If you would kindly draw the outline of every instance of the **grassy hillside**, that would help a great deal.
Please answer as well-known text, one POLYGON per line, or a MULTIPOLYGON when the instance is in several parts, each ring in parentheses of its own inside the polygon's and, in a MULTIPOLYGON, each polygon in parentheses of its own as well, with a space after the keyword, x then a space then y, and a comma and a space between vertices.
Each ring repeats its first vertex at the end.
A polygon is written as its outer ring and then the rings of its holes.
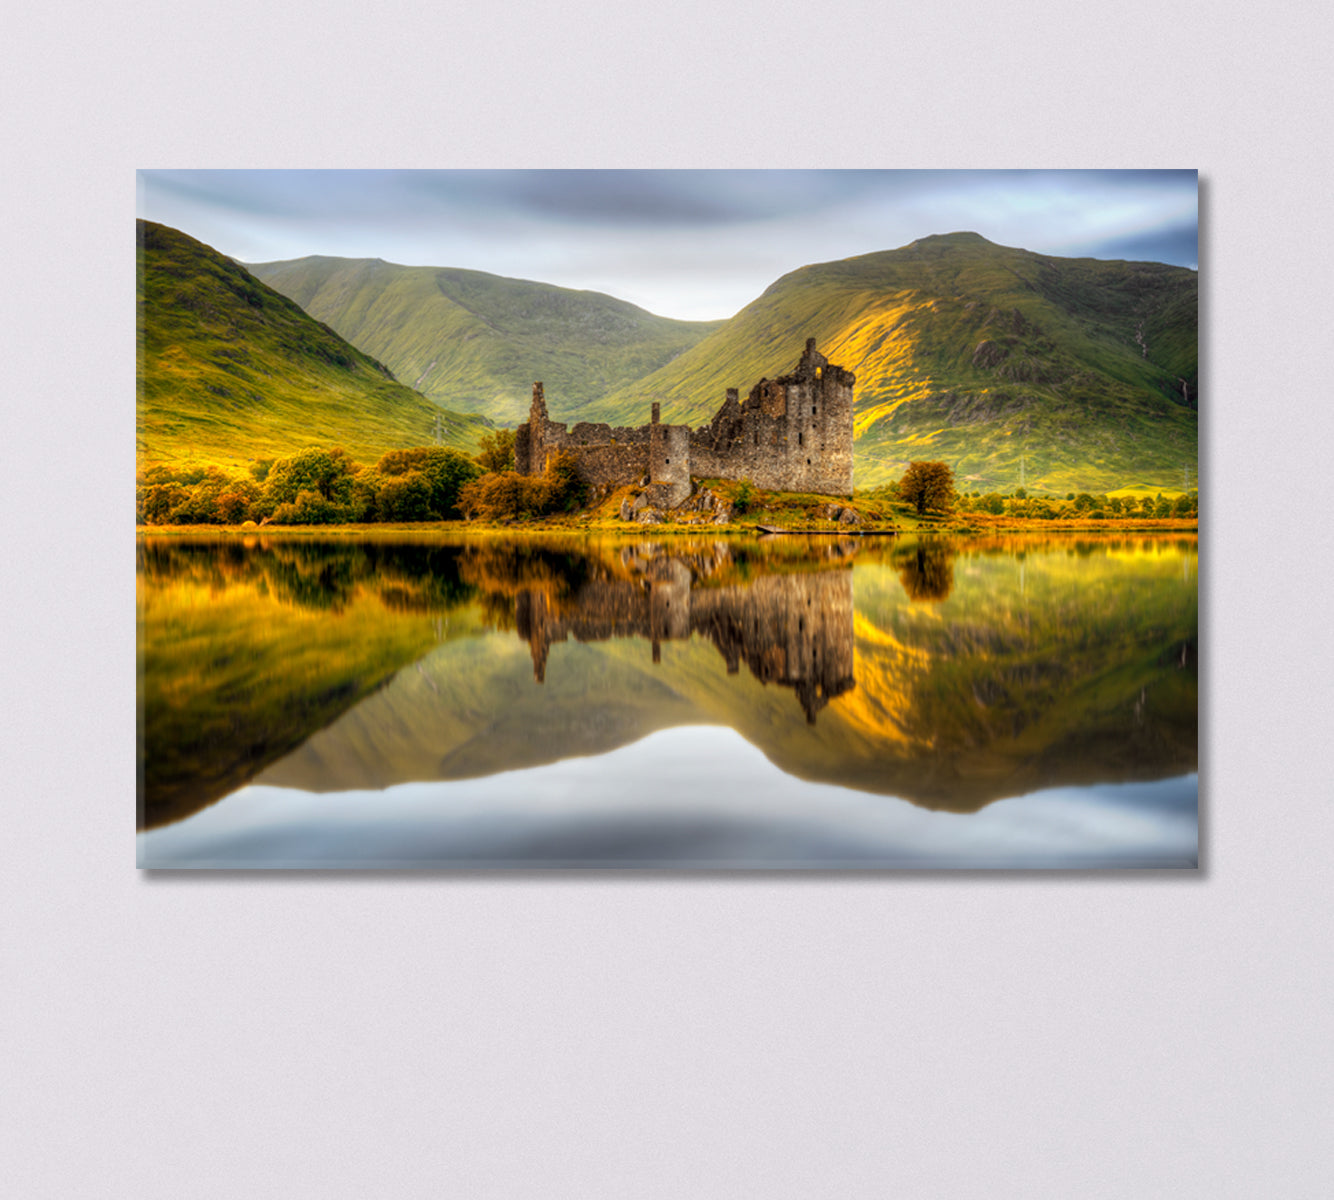
POLYGON ((241 467, 249 458, 284 456, 305 447, 341 445, 355 458, 372 462, 387 450, 430 443, 439 416, 445 443, 471 450, 490 424, 478 417, 442 411, 424 397, 396 381, 388 369, 352 346, 231 260, 182 233, 157 223, 138 221, 138 365, 137 452, 140 466, 191 460, 241 467))
MULTIPOLYGON (((759 379, 791 370, 807 337, 816 337, 823 353, 856 373, 856 482, 861 488, 897 477, 911 459, 943 459, 954 467, 962 490, 1011 489, 1020 483, 1021 456, 1028 488, 1059 492, 1132 486, 1181 488, 1183 465, 1194 482, 1198 442, 1197 273, 1160 264, 1056 258, 994 245, 975 233, 927 237, 900 249, 805 267, 784 276, 721 328, 671 363, 590 406, 601 419, 641 423, 652 399, 662 399, 664 419, 699 424, 712 417, 730 385, 746 391, 759 379)), ((554 419, 569 416, 558 392, 549 392, 554 419)))
POLYGON ((541 380, 567 416, 577 420, 589 404, 663 366, 721 326, 720 322, 686 322, 660 317, 610 296, 465 270, 402 266, 375 259, 354 260, 318 256, 248 266, 251 272, 363 350, 388 364, 399 378, 447 408, 481 412, 498 421, 512 423, 527 419, 533 381, 541 380))

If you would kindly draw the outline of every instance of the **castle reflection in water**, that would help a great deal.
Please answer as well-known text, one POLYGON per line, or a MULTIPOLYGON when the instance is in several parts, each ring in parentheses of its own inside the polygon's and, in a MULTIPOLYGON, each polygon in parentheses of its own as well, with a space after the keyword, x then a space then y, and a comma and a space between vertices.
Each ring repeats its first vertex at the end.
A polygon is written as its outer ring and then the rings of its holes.
POLYGON ((544 682, 550 645, 572 638, 583 643, 638 636, 651 642, 653 662, 661 662, 661 643, 698 636, 709 639, 724 657, 729 675, 738 672, 742 661, 759 681, 793 689, 811 725, 828 701, 855 688, 852 571, 849 565, 811 572, 765 575, 744 583, 710 583, 707 577, 732 559, 723 545, 714 556, 668 554, 647 545, 623 550, 622 562, 631 578, 601 578, 584 581, 569 594, 558 597, 543 589, 525 588, 516 595, 515 619, 518 635, 529 643, 536 682, 544 682))

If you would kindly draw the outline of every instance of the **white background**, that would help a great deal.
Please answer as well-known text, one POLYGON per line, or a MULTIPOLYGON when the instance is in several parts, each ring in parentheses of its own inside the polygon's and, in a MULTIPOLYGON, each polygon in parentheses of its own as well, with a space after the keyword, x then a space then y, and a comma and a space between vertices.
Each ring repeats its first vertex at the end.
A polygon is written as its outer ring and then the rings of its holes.
POLYGON ((1329 1194, 1331 1095, 1329 672, 1331 193, 1327 6, 980 4, 444 5, 75 3, 11 11, 6 22, 3 257, 5 565, 3 960, 0 982, 0 1181, 14 1197, 1315 1197, 1329 1194), (149 876, 133 869, 133 171, 140 167, 654 166, 1200 167, 1203 183, 1203 854, 1199 874, 842 876, 149 876))

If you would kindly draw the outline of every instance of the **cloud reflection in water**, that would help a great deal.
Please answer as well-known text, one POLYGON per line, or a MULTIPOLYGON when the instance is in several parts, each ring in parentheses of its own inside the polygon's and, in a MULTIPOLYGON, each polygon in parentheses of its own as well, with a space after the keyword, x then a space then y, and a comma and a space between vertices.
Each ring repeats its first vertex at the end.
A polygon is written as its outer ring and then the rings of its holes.
POLYGON ((1197 863, 1197 775, 1150 783, 1058 788, 995 802, 975 814, 938 813, 900 800, 797 779, 782 772, 736 733, 723 727, 696 726, 664 730, 606 755, 462 781, 403 784, 383 790, 320 794, 253 785, 183 822, 139 835, 139 866, 151 868, 416 867, 656 867, 660 868, 985 867, 989 868, 1194 867, 1197 863))

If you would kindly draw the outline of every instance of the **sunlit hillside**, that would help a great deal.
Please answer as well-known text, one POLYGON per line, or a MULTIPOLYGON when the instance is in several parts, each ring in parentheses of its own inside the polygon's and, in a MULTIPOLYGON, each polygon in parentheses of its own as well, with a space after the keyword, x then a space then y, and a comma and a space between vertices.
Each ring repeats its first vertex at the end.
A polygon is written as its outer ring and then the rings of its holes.
POLYGON ((471 451, 490 423, 478 417, 443 411, 418 393, 396 381, 390 371, 311 318, 302 309, 211 248, 165 225, 138 221, 138 369, 137 448, 139 466, 195 460, 240 469, 251 459, 281 457, 307 447, 341 446, 356 459, 372 462, 391 449, 432 443, 438 427, 441 441, 471 451))
POLYGON ((977 234, 926 237, 902 249, 801 268, 780 279, 721 329, 657 372, 612 393, 598 408, 605 418, 639 423, 651 400, 663 400, 663 419, 700 425, 714 414, 729 386, 743 389, 791 370, 807 337, 816 337, 823 353, 856 374, 856 483, 863 488, 896 477, 912 459, 941 459, 953 466, 962 489, 1098 490, 1126 486, 1177 488, 1196 479, 1198 435, 1197 273, 1160 264, 1056 258, 994 245, 977 234))

